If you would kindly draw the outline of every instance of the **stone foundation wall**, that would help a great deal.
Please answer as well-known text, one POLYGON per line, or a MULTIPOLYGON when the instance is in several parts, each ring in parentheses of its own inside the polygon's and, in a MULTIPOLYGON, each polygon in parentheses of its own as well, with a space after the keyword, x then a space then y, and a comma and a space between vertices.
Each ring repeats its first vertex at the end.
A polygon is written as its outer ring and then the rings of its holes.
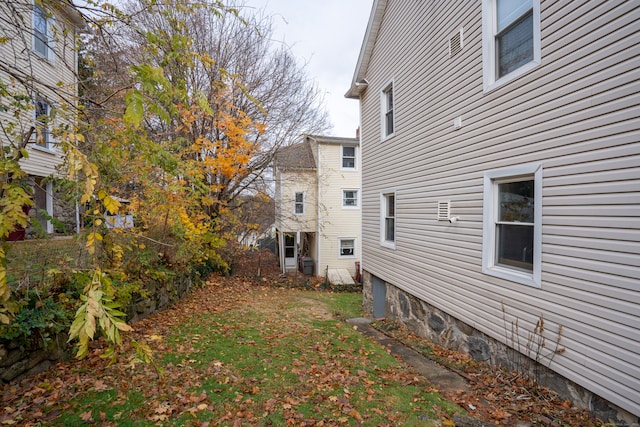
MULTIPOLYGON (((67 343, 68 335, 61 334, 48 341, 45 349, 38 349, 36 344, 25 341, 11 340, 13 341, 0 340, 0 381, 5 382, 15 381, 21 378, 48 370, 56 363, 70 359, 74 353, 74 346, 67 343)), ((144 299, 140 298, 131 303, 127 311, 128 322, 132 323, 166 307, 178 300, 192 289, 193 281, 189 276, 183 276, 175 279, 170 286, 154 283, 147 287, 147 291, 150 297, 144 299)))
MULTIPOLYGON (((439 345, 470 355, 474 360, 487 362, 492 365, 529 373, 541 384, 557 392, 561 398, 571 400, 576 407, 589 410, 596 417, 603 420, 615 420, 617 426, 640 426, 640 420, 635 416, 619 408, 542 365, 446 313, 389 283, 385 283, 386 291, 385 311, 386 317, 400 322, 417 334, 439 345)), ((374 299, 371 273, 363 271, 363 304, 366 312, 373 313, 374 299)))

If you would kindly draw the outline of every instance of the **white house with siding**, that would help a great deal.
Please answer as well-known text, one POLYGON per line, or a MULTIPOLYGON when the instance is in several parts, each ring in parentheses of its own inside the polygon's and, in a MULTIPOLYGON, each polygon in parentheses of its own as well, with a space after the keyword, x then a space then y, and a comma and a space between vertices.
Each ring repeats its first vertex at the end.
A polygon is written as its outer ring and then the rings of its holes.
POLYGON ((344 138, 313 135, 305 135, 302 142, 281 149, 276 156, 274 163, 276 186, 275 195, 276 223, 282 272, 293 271, 305 266, 312 269, 305 271, 317 276, 324 276, 342 271, 352 278, 357 276, 356 262, 360 261, 361 248, 360 211, 360 163, 359 140, 355 138, 344 138))
MULTIPOLYGON (((0 144, 5 147, 12 143, 17 144, 23 135, 32 134, 26 147, 29 156, 20 161, 21 168, 30 176, 29 183, 34 188, 35 210, 45 209, 51 216, 55 216, 52 184, 43 178, 56 174, 56 167, 62 162, 62 154, 57 146, 55 128, 75 117, 74 108, 77 104, 77 46, 76 31, 83 24, 81 18, 72 7, 56 2, 39 3, 31 0, 14 0, 0 4, 0 62, 0 84, 12 95, 21 95, 28 99, 28 110, 15 109, 12 105, 10 96, 1 96, 0 120, 2 124, 0 131, 0 144)), ((44 218, 36 215, 46 232, 53 233, 53 225, 44 218)))
POLYGON ((466 351, 478 359, 505 364, 515 359, 514 350, 540 362, 546 369, 540 379, 600 417, 618 420, 620 425, 638 423, 640 405, 640 2, 595 0, 445 1, 375 0, 348 96, 359 100, 361 115, 362 177, 362 258, 365 305, 374 315, 399 318, 427 337, 466 351), (545 339, 546 347, 536 350, 527 344, 530 338, 545 339))

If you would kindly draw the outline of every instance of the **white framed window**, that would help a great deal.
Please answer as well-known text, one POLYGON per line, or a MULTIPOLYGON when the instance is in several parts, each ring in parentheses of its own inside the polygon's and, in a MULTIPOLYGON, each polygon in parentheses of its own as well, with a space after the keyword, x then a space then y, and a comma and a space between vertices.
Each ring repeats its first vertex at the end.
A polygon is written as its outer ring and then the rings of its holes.
POLYGON ((358 190, 343 190, 342 204, 343 208, 357 208, 358 206, 358 190))
POLYGON ((383 138, 391 137, 395 131, 394 97, 394 85, 392 81, 386 85, 382 91, 381 95, 382 117, 382 132, 383 138))
POLYGON ((50 127, 51 113, 51 106, 45 101, 36 98, 34 105, 34 113, 35 139, 36 146, 38 146, 47 149, 52 149, 53 145, 53 140, 50 127))
POLYGON ((539 65, 541 61, 540 10, 540 0, 483 0, 483 82, 484 90, 488 91, 518 77, 539 65))
POLYGON ((541 287, 542 192, 542 166, 536 163, 489 171, 484 174, 483 242, 482 264, 484 273, 520 283, 537 287, 541 287))
POLYGON ((304 214, 304 193, 302 192, 295 192, 294 197, 294 214, 304 214))
POLYGON ((341 146, 342 156, 342 169, 356 169, 356 146, 341 146))
POLYGON ((53 19, 48 15, 46 11, 36 4, 34 4, 33 9, 33 51, 37 53, 38 55, 51 61, 54 59, 53 49, 53 30, 53 19))
POLYGON ((395 249, 396 237, 396 196, 394 191, 386 191, 381 193, 380 201, 381 203, 381 228, 380 232, 381 238, 381 245, 390 248, 395 249))
POLYGON ((339 258, 353 258, 356 256, 355 251, 355 238, 340 238, 339 241, 339 258))

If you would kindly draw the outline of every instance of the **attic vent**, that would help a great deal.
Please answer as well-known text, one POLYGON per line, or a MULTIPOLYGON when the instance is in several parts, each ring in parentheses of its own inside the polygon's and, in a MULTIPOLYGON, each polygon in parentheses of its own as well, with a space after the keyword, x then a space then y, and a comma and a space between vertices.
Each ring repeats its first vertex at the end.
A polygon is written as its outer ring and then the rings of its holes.
POLYGON ((438 201, 437 206, 437 220, 442 220, 446 221, 449 220, 450 214, 450 201, 438 201))
POLYGON ((461 52, 464 45, 463 42, 463 28, 459 28, 461 29, 449 39, 449 57, 452 57, 461 52))

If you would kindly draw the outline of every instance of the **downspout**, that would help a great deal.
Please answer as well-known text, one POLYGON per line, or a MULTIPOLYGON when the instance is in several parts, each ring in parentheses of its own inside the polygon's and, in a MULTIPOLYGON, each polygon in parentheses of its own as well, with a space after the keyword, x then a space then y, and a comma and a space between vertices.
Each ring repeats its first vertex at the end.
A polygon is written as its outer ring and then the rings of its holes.
MULTIPOLYGON (((76 197, 75 204, 75 210, 76 230, 76 234, 80 234, 81 229, 80 218, 80 213, 78 200, 76 197)), ((78 63, 79 61, 78 50, 74 48, 74 61, 75 67, 74 74, 76 77, 76 97, 78 97, 79 88, 78 90, 79 83, 77 79, 78 73, 78 63)), ((74 24, 74 37, 78 37, 78 28, 74 24)), ((77 102, 78 102, 76 99, 76 108, 78 107, 77 102)), ((77 115, 76 117, 76 126, 77 124, 77 115)), ((77 181, 77 175, 76 177, 76 183, 77 181)))
POLYGON ((314 275, 319 276, 320 274, 320 267, 322 264, 321 258, 322 258, 320 241, 321 243, 321 196, 320 187, 321 167, 322 163, 321 161, 320 144, 317 144, 316 147, 318 151, 317 158, 317 162, 318 164, 316 168, 317 203, 316 204, 317 213, 316 236, 316 248, 317 260, 314 267, 314 275))
POLYGON ((285 261, 284 246, 284 241, 283 234, 282 232, 278 230, 277 233, 278 237, 279 254, 281 269, 281 273, 282 275, 286 275, 285 261))

